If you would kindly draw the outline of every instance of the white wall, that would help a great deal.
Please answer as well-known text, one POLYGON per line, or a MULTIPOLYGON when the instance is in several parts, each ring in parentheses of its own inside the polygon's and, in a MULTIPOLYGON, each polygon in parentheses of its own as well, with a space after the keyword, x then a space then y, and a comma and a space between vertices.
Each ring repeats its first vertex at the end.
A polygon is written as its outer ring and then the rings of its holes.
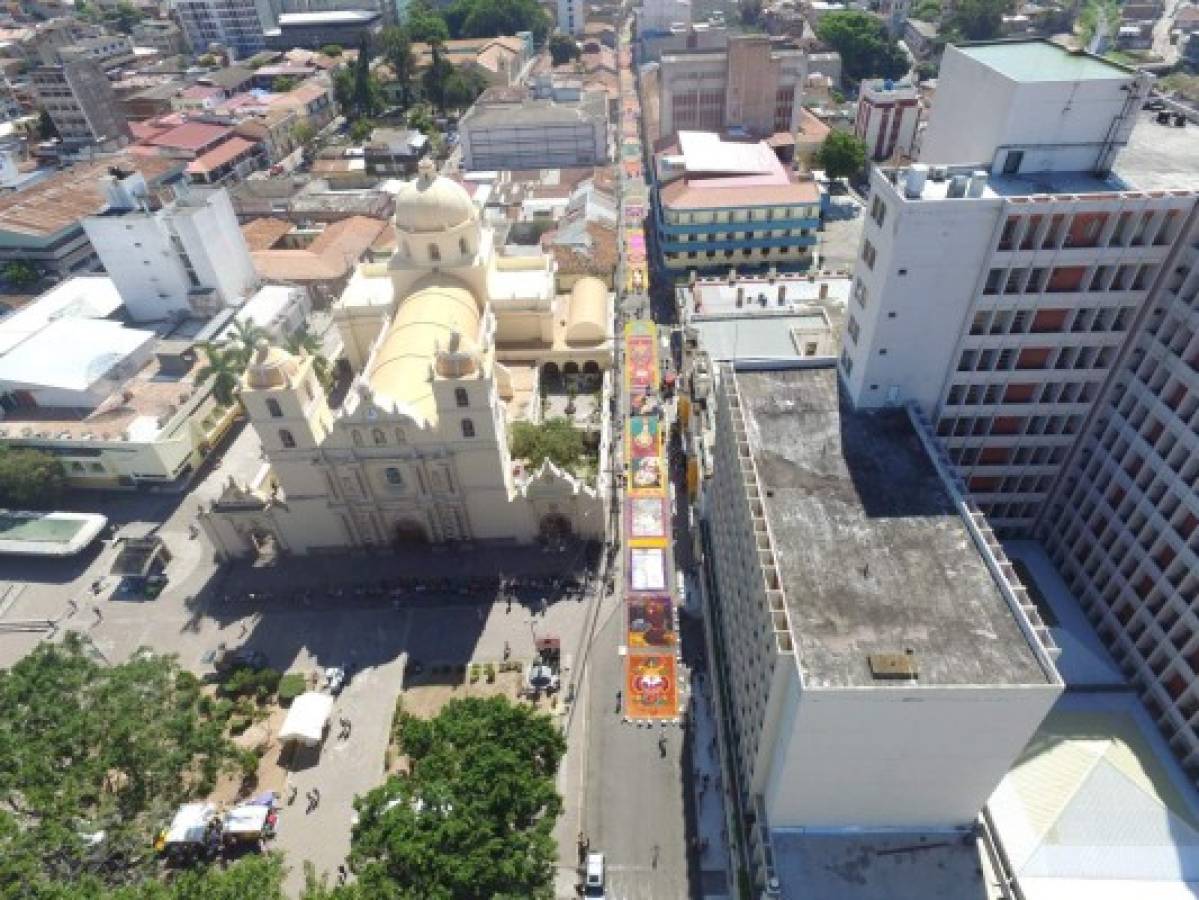
POLYGON ((226 190, 222 188, 214 190, 192 190, 192 196, 204 199, 203 207, 178 207, 170 218, 201 283, 216 290, 225 306, 234 305, 247 297, 257 285, 257 278, 251 257, 226 190))
POLYGON ((860 408, 887 405, 891 386, 898 386, 897 403, 915 399, 929 413, 939 400, 945 376, 957 363, 953 358, 966 318, 971 312, 1002 208, 1000 199, 902 200, 893 185, 876 170, 872 174, 871 196, 882 199, 887 209, 882 227, 874 223, 867 203, 863 236, 878 252, 872 269, 858 256, 853 274, 866 285, 866 307, 851 297, 846 311, 859 325, 856 344, 851 337, 848 319, 842 342, 854 363, 847 382, 853 403, 860 408))
MULTIPOLYGON (((1001 170, 1006 153, 996 153, 999 147, 1039 146, 1038 152, 1025 151, 1021 172, 1087 171, 1095 167, 1103 144, 1112 138, 1110 127, 1130 99, 1129 85, 1133 85, 1132 110, 1139 110, 1139 98, 1148 84, 1135 85, 1136 77, 1052 82, 1014 82, 950 45, 944 54, 938 80, 938 86, 921 152, 921 162, 940 164, 963 164, 994 163, 1001 170)), ((1117 141, 1126 141, 1136 118, 1134 113, 1114 136, 1117 141)))
POLYGON ((972 822, 1060 694, 1060 685, 1039 687, 887 687, 793 692, 787 721, 792 726, 781 731, 764 797, 771 827, 852 828, 931 828, 960 826, 972 822))

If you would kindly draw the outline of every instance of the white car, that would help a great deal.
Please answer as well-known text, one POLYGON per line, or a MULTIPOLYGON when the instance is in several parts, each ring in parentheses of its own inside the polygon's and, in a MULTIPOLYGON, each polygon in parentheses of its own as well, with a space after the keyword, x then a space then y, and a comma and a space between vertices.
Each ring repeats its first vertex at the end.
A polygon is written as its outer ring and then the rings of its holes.
POLYGON ((604 853, 588 853, 586 858, 584 888, 584 898, 597 898, 601 900, 605 897, 605 860, 604 853))

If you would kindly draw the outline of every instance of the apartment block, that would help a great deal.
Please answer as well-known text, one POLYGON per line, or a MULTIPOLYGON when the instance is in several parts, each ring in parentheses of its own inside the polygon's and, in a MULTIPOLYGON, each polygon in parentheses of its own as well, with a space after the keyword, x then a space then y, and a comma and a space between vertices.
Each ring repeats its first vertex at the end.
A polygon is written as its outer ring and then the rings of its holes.
POLYGON ((1199 179, 1181 172, 1193 135, 1155 125, 1139 111, 1149 86, 1146 77, 1094 57, 1076 55, 1045 41, 949 48, 923 151, 934 160, 902 170, 875 170, 846 329, 841 368, 854 405, 872 407, 914 401, 928 414, 979 504, 1000 533, 1025 533, 1031 528, 1132 334, 1161 291, 1190 232, 1199 179), (963 71, 972 96, 995 98, 972 115, 956 78, 963 71), (1052 125, 1044 138, 1029 130, 1020 109, 1052 125), (1011 123, 979 141, 992 116, 1011 123), (1067 131, 1056 123, 1077 111, 1079 129, 1067 131), (944 96, 959 125, 949 128, 941 104, 944 96), (943 161, 956 151, 973 154, 946 166, 943 161), (1044 96, 1033 90, 1039 78, 1046 80, 1044 96), (1177 141, 1177 153, 1161 152, 1177 141))
POLYGON ((737 35, 729 37, 726 48, 662 53, 659 70, 660 134, 664 137, 686 130, 709 131, 742 130, 755 137, 764 138, 776 133, 793 133, 797 128, 802 107, 803 85, 807 73, 806 54, 789 40, 758 35, 737 35))
POLYGON ((1145 708, 1193 779, 1199 775, 1199 622, 1192 608, 1199 588, 1199 174, 1199 136, 1193 126, 1162 124, 1141 109, 1149 88, 1148 76, 1040 41, 948 47, 920 163, 905 170, 875 170, 839 368, 847 393, 858 409, 910 402, 925 412, 973 499, 1000 533, 1038 537, 1143 700, 1145 708))
POLYGON ((121 112, 111 85, 98 64, 85 56, 62 50, 60 64, 38 66, 31 72, 31 81, 39 103, 48 113, 67 151, 71 152, 89 148, 115 150, 128 144, 131 136, 127 122, 121 112))
POLYGON ((265 45, 263 25, 267 23, 254 0, 178 0, 176 7, 181 27, 193 52, 204 53, 213 43, 229 48, 237 58, 246 58, 262 50, 265 45))
POLYGON ((558 30, 566 34, 580 37, 584 32, 586 24, 586 5, 584 0, 557 0, 557 20, 558 30))
POLYGON ((887 160, 896 155, 911 156, 920 115, 919 93, 915 86, 907 82, 894 82, 882 79, 875 79, 861 84, 854 125, 855 133, 865 144, 868 156, 875 161, 887 160))
POLYGON ((240 304, 251 294, 258 281, 251 255, 239 227, 226 190, 182 186, 173 201, 163 204, 154 203, 140 174, 122 180, 106 175, 102 180, 107 203, 104 211, 83 221, 84 228, 103 265, 120 292, 131 318, 137 322, 158 321, 180 316, 209 314, 220 308, 240 304))

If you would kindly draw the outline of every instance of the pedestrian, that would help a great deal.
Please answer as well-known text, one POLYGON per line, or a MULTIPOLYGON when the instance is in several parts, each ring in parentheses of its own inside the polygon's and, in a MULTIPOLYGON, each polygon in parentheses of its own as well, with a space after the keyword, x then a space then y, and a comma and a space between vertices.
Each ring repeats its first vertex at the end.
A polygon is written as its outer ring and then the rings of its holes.
POLYGON ((658 864, 659 856, 659 844, 654 844, 652 850, 652 868, 656 869, 658 864))
POLYGON ((338 885, 344 885, 347 878, 347 870, 344 864, 338 866, 338 885))
POLYGON ((312 793, 314 801, 314 805, 319 805, 320 799, 320 793, 319 788, 315 787, 312 789, 312 793))

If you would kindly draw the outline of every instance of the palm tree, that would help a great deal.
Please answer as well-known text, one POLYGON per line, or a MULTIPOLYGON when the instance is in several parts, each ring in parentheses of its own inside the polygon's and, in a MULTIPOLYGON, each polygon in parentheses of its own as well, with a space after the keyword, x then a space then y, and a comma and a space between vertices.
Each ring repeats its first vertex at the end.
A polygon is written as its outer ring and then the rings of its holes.
POLYGON ((303 351, 308 353, 313 359, 313 368, 318 380, 327 392, 333 383, 333 374, 330 362, 321 352, 322 348, 318 339, 308 332, 306 328, 301 328, 286 339, 286 347, 289 352, 298 355, 303 351))
POLYGON ((213 383, 212 390, 217 402, 223 406, 233 405, 240 376, 245 368, 245 363, 241 358, 240 349, 222 349, 206 343, 200 346, 207 358, 207 364, 197 372, 196 379, 201 382, 212 379, 213 383))
POLYGON ((233 323, 233 337, 226 345, 229 352, 234 353, 241 362, 243 369, 249 362, 253 355, 254 349, 259 339, 265 338, 269 340, 269 334, 260 326, 252 321, 243 321, 235 319, 233 323))

